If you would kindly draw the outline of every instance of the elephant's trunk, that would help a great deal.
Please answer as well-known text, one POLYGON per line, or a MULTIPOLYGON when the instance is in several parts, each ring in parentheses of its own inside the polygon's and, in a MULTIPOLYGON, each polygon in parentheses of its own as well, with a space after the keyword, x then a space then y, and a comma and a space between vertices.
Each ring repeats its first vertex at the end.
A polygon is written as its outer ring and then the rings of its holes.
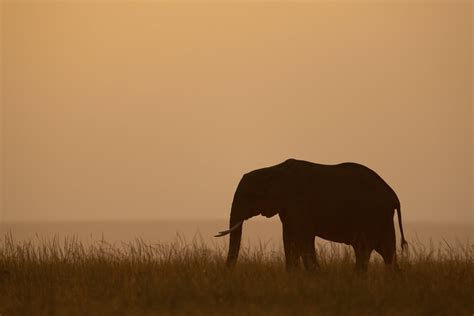
POLYGON ((229 247, 227 261, 227 266, 232 267, 236 264, 240 248, 241 239, 242 233, 243 220, 237 217, 232 209, 230 218, 229 227, 230 229, 235 228, 230 233, 229 247))

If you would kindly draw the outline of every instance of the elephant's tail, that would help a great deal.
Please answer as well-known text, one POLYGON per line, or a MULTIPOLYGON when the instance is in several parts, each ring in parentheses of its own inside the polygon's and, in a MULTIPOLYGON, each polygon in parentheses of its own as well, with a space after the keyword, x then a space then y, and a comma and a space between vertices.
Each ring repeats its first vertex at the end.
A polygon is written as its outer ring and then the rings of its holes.
POLYGON ((401 236, 401 246, 402 250, 406 250, 408 246, 408 244, 406 240, 405 239, 403 229, 401 214, 401 208, 400 203, 398 203, 397 210, 399 227, 401 236))

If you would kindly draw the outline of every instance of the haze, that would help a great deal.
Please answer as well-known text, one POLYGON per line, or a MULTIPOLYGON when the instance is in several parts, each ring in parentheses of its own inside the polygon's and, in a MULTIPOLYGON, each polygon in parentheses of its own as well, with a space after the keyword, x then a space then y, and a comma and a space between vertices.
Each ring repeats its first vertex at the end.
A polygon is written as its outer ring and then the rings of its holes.
POLYGON ((299 3, 271 2, 192 3, 150 2, 87 2, 5 1, 1 4, 2 146, 2 220, 207 219, 228 217, 235 186, 245 172, 278 163, 290 157, 329 164, 351 161, 362 163, 377 171, 396 191, 401 201, 404 220, 474 222, 472 199, 473 193, 472 28, 473 6, 471 1, 421 2, 303 2, 299 3))

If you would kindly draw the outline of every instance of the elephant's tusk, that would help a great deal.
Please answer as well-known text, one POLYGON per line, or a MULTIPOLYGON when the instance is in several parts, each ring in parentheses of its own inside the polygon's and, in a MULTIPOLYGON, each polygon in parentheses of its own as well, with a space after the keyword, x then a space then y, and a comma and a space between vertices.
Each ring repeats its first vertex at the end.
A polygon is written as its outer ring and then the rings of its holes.
POLYGON ((243 224, 243 220, 241 221, 238 222, 238 223, 228 230, 222 231, 220 232, 216 235, 213 237, 221 237, 226 235, 237 229, 243 224))

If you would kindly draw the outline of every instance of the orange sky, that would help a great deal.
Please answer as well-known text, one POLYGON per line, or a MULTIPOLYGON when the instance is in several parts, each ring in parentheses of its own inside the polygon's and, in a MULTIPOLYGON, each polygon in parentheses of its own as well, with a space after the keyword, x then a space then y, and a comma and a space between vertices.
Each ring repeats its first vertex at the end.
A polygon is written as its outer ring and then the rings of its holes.
POLYGON ((2 110, 3 220, 176 218, 180 219, 227 218, 234 190, 242 174, 253 169, 278 163, 290 157, 331 164, 346 161, 360 162, 377 171, 398 193, 406 220, 425 220, 474 221, 472 201, 473 158, 472 65, 472 3, 468 1, 418 2, 286 2, 174 3, 4 1, 1 16, 2 52, 2 110))

